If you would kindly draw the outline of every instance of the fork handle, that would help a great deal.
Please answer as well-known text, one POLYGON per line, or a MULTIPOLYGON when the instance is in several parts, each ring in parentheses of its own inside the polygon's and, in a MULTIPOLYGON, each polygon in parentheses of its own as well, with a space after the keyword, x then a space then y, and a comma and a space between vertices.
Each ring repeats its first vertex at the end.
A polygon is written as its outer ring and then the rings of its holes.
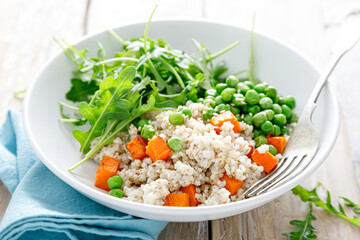
POLYGON ((327 81, 329 77, 332 73, 334 69, 345 54, 349 51, 359 42, 360 38, 359 38, 351 44, 352 45, 346 47, 340 51, 335 53, 334 54, 331 58, 329 62, 320 77, 309 99, 309 102, 314 103, 316 103, 320 94, 320 93, 327 81))

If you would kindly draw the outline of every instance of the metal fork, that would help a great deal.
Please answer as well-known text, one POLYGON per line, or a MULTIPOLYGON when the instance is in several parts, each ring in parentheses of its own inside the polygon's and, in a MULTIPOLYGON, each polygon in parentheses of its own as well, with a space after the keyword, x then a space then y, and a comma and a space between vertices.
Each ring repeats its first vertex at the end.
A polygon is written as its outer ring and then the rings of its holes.
POLYGON ((349 31, 340 38, 335 46, 333 55, 317 83, 300 116, 295 130, 293 131, 283 154, 283 158, 279 162, 276 169, 254 184, 241 195, 247 198, 252 197, 264 193, 285 183, 297 176, 308 166, 316 153, 319 143, 319 136, 311 121, 311 117, 316 105, 319 95, 327 80, 340 60, 347 52, 353 48, 360 39, 360 32, 354 32, 360 27, 357 24, 357 28, 350 28, 350 33, 349 31))

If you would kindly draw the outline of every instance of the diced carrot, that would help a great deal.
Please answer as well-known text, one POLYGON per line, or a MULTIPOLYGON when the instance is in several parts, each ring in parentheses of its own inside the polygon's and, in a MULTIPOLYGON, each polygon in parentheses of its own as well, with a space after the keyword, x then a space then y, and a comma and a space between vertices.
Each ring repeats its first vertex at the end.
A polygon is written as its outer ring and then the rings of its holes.
POLYGON ((169 193, 166 197, 165 202, 163 206, 167 206, 182 207, 189 207, 190 205, 190 198, 188 194, 184 193, 169 193))
POLYGON ((264 171, 267 173, 271 172, 271 171, 278 163, 278 159, 269 152, 267 151, 264 153, 259 153, 258 149, 257 151, 256 149, 252 155, 252 159, 257 165, 262 166, 264 167, 264 171))
POLYGON ((153 162, 156 162, 158 160, 163 160, 165 161, 169 159, 171 152, 171 150, 167 143, 166 143, 164 139, 159 136, 158 136, 150 140, 146 149, 146 154, 150 156, 152 158, 153 162))
POLYGON ((243 187, 244 182, 236 179, 234 178, 230 178, 225 172, 222 178, 220 178, 221 181, 225 181, 226 183, 225 188, 230 192, 230 196, 231 196, 237 193, 239 189, 243 187))
POLYGON ((246 155, 248 158, 251 158, 252 154, 253 154, 254 148, 252 145, 249 145, 250 149, 249 153, 246 155))
POLYGON ((125 146, 130 153, 133 159, 138 159, 142 160, 146 157, 147 157, 146 151, 147 141, 143 138, 140 136, 138 136, 134 138, 125 146))
POLYGON ((241 132, 241 128, 239 123, 237 119, 234 114, 230 111, 226 111, 210 119, 210 123, 215 127, 215 130, 217 134, 220 134, 221 131, 220 128, 223 124, 225 122, 230 122, 234 125, 233 130, 235 133, 239 133, 241 132))
POLYGON ((99 166, 96 172, 96 177, 95 186, 99 188, 107 191, 111 190, 108 186, 107 182, 109 178, 115 176, 117 172, 119 167, 120 161, 110 157, 105 156, 107 157, 104 157, 99 166))
POLYGON ((285 148, 287 142, 285 137, 283 136, 273 137, 269 135, 266 136, 269 145, 272 145, 277 149, 278 153, 282 154, 285 148))
POLYGON ((190 206, 196 206, 200 204, 200 203, 195 196, 196 192, 196 186, 192 184, 189 185, 181 188, 180 191, 189 195, 190 199, 190 206))

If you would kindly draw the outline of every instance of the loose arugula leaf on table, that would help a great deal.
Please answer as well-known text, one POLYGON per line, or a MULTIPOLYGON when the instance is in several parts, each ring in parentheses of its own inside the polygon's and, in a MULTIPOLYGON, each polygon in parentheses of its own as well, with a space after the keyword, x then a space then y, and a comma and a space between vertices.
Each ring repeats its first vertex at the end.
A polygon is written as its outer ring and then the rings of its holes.
POLYGON ((298 228, 298 232, 286 232, 281 235, 286 236, 290 238, 290 240, 301 240, 316 239, 317 237, 315 233, 315 232, 319 231, 311 225, 311 221, 317 220, 316 219, 312 214, 312 204, 310 201, 308 212, 306 217, 304 221, 298 220, 294 220, 290 221, 290 224, 297 227, 298 228))
MULTIPOLYGON (((327 191, 327 195, 326 202, 322 201, 318 195, 316 191, 319 186, 322 184, 318 184, 318 186, 314 188, 314 189, 310 191, 304 188, 299 185, 292 189, 292 193, 295 195, 300 197, 303 202, 310 202, 339 217, 359 227, 360 227, 360 222, 357 216, 354 215, 353 218, 348 217, 345 212, 341 204, 339 202, 338 208, 340 209, 336 209, 333 205, 332 206, 330 193, 331 192, 327 191)), ((346 205, 353 208, 354 212, 359 210, 358 209, 359 205, 355 204, 349 200, 345 198, 341 197, 346 203, 346 205)))

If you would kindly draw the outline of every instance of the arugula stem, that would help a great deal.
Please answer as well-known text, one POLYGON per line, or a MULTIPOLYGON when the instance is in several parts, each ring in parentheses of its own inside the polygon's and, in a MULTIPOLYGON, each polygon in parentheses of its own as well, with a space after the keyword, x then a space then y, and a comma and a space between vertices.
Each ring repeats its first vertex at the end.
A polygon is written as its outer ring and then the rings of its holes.
POLYGON ((312 210, 312 204, 313 203, 309 202, 309 206, 308 213, 305 220, 304 226, 305 226, 302 232, 301 231, 300 239, 304 238, 306 235, 306 231, 308 231, 309 226, 310 226, 312 218, 311 220, 311 218, 312 214, 311 216, 312 210))
POLYGON ((144 33, 144 51, 146 55, 147 52, 147 37, 150 24, 151 20, 156 9, 158 5, 155 5, 155 6, 146 25, 144 33))
POLYGON ((236 75, 234 76, 240 75, 244 73, 247 73, 249 71, 246 69, 244 70, 243 70, 230 74, 232 75, 236 75))
POLYGON ((233 43, 227 47, 214 54, 210 54, 212 55, 207 59, 208 62, 218 57, 232 49, 240 43, 240 41, 237 41, 233 43))
POLYGON ((63 102, 59 101, 58 103, 62 106, 72 110, 79 110, 79 108, 74 106, 69 105, 63 102))
POLYGON ((158 93, 159 96, 162 97, 170 98, 177 97, 181 95, 181 91, 180 93, 175 94, 171 94, 167 95, 169 94, 164 94, 158 93))
POLYGON ((17 98, 18 97, 20 96, 18 95, 25 94, 26 90, 27 89, 22 89, 24 90, 21 90, 14 92, 14 94, 17 98))
POLYGON ((86 120, 85 118, 77 119, 67 119, 63 118, 58 120, 61 122, 74 123, 83 121, 87 121, 86 120))
POLYGON ((139 62, 139 59, 130 57, 117 57, 119 58, 114 58, 108 59, 98 62, 95 64, 88 66, 84 68, 80 69, 80 72, 85 72, 91 69, 95 66, 98 66, 99 65, 108 63, 118 61, 130 61, 139 62))
POLYGON ((93 104, 95 100, 98 96, 100 94, 100 90, 96 91, 94 95, 92 97, 89 103, 89 105, 92 105, 93 104))
POLYGON ((185 86, 181 78, 176 70, 166 61, 161 57, 159 57, 159 60, 174 74, 181 88, 184 89, 185 87, 185 86))
POLYGON ((106 30, 117 40, 125 46, 127 45, 126 41, 124 40, 117 34, 112 30, 110 29, 106 30))
POLYGON ((78 162, 67 170, 70 171, 71 171, 75 169, 79 166, 83 164, 85 162, 99 150, 103 147, 105 143, 114 137, 126 126, 138 116, 127 119, 127 120, 122 122, 120 127, 117 127, 115 131, 111 134, 109 135, 110 132, 116 127, 119 122, 117 119, 117 121, 113 121, 112 125, 110 126, 106 132, 93 147, 84 157, 81 161, 78 162))

